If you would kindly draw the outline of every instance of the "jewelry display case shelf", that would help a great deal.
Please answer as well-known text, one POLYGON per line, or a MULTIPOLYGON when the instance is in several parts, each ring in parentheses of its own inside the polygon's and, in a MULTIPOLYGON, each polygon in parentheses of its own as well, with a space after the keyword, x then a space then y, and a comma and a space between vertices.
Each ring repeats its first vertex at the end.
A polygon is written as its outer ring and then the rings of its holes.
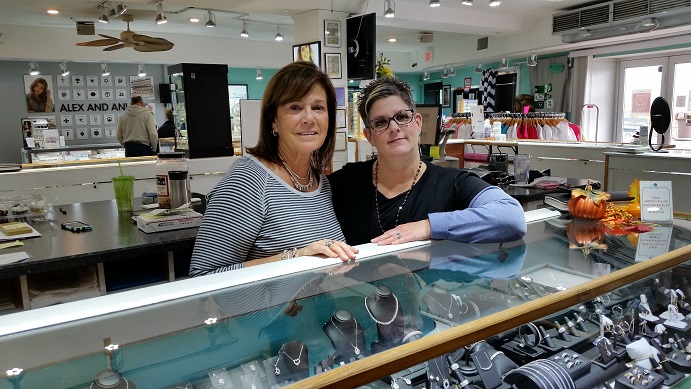
MULTIPOLYGON (((566 352, 578 355, 591 372, 571 379, 595 387, 624 373, 625 356, 616 331, 604 333, 617 347, 602 349, 623 356, 612 363, 597 357, 593 343, 598 337, 602 314, 618 325, 623 321, 611 313, 618 303, 627 314, 641 290, 651 292, 648 300, 656 314, 669 309, 669 298, 658 288, 689 290, 687 261, 691 258, 691 234, 676 224, 653 258, 636 263, 635 251, 651 242, 644 233, 623 241, 618 261, 609 263, 601 248, 586 253, 549 234, 543 221, 530 224, 526 238, 516 242, 462 244, 448 241, 385 247, 361 245, 361 259, 344 265, 337 259, 305 257, 169 283, 0 317, 1 367, 22 369, 21 386, 45 387, 56 381, 67 387, 97 387, 104 368, 103 341, 108 338, 113 362, 108 370, 138 387, 228 387, 269 388, 273 385, 299 387, 391 387, 392 381, 401 388, 433 383, 433 388, 455 383, 455 371, 477 363, 520 363, 529 376, 535 358, 520 357, 519 351, 529 356, 536 348, 547 359, 566 352), (568 285, 563 279, 551 284, 550 271, 556 272, 583 276, 568 285), (562 325, 571 335, 571 341, 561 339, 562 325), (555 340, 551 350, 544 343, 546 338, 555 340)), ((677 298, 678 310, 687 313, 685 302, 677 298)), ((13 387, 8 380, 0 380, 0 389, 13 387)), ((528 376, 516 376, 515 383, 536 378, 528 376)), ((669 327, 669 334, 689 338, 669 327)), ((491 375, 473 379, 492 380, 491 375)))

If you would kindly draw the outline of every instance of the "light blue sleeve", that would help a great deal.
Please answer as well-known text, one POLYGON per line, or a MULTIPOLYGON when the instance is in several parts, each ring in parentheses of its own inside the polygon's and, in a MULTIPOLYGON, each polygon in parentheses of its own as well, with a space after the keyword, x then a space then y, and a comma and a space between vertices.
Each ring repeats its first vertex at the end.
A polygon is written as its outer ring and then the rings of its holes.
POLYGON ((468 209, 446 212, 432 213, 428 215, 431 228, 431 238, 457 241, 469 243, 490 242, 507 242, 520 239, 527 233, 527 227, 523 209, 519 202, 498 187, 492 186, 484 189, 473 198, 468 209))

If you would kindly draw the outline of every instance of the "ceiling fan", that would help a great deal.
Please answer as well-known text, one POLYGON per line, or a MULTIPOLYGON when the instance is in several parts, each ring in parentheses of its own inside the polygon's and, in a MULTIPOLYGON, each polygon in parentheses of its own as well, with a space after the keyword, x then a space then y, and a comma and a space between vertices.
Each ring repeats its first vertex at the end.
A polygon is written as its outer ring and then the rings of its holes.
POLYGON ((144 52, 153 52, 170 50, 175 44, 163 38, 154 37, 138 34, 130 30, 129 23, 134 20, 132 15, 126 14, 121 17, 127 23, 127 30, 120 33, 120 38, 118 38, 102 34, 97 34, 106 39, 100 39, 91 41, 75 43, 78 46, 86 46, 90 47, 109 46, 102 49, 105 51, 112 51, 126 47, 130 47, 137 51, 144 52))

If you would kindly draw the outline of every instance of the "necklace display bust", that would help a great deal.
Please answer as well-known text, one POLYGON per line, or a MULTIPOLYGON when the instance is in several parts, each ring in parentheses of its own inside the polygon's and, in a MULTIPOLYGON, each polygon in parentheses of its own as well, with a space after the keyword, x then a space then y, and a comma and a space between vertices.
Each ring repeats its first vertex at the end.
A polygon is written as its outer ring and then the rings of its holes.
POLYGON ((403 314, 398 299, 392 292, 390 288, 384 285, 380 285, 375 288, 372 293, 365 298, 365 307, 372 320, 376 323, 379 337, 379 342, 387 344, 396 344, 400 343, 404 335, 404 323, 403 314))
POLYGON ((364 331, 350 311, 343 309, 337 309, 330 318, 323 326, 323 330, 330 340, 336 351, 346 362, 352 359, 358 358, 362 356, 366 348, 366 344, 365 340, 364 331))

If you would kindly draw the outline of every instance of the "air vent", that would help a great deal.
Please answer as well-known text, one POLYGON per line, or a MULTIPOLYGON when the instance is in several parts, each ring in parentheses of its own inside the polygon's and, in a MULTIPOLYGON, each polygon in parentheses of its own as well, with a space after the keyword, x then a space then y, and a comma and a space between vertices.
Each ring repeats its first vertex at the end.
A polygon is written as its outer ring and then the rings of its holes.
POLYGON ((589 27, 599 25, 603 25, 609 23, 609 5, 605 5, 582 10, 580 17, 580 27, 589 27))
POLYGON ((615 2, 613 5, 613 20, 615 22, 638 17, 644 17, 649 14, 648 5, 649 0, 625 0, 627 1, 615 2))
POLYGON ((651 14, 655 14, 664 12, 675 9, 681 8, 685 8, 691 6, 690 1, 688 0, 650 0, 650 4, 649 8, 651 14))
POLYGON ((565 31, 574 30, 580 28, 580 11, 556 15, 553 16, 553 33, 557 33, 565 31))
POLYGON ((488 37, 483 37, 485 38, 479 38, 477 41, 477 49, 478 51, 487 49, 488 47, 488 37))

